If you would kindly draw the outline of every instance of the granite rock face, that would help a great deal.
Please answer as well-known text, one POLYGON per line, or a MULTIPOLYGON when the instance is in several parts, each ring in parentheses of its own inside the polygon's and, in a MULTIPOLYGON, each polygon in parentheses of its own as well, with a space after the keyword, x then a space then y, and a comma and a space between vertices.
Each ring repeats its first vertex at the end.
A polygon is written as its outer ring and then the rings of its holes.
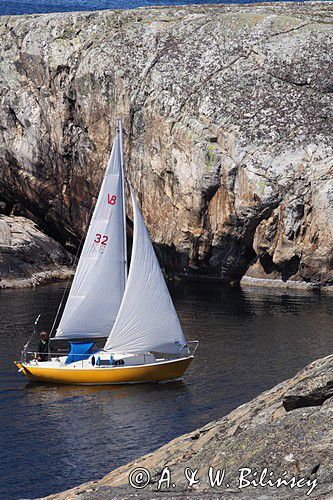
POLYGON ((26 218, 17 216, 8 216, 0 215, 0 288, 21 287, 33 286, 58 279, 64 279, 70 277, 72 273, 71 265, 73 258, 60 244, 40 231, 36 224, 26 218))
POLYGON ((325 285, 333 282, 333 259, 332 50, 333 18, 330 3, 198 6, 9 17, 0 18, 0 81, 1 97, 0 120, 0 196, 6 212, 23 215, 37 222, 42 229, 70 249, 76 246, 87 223, 89 210, 96 196, 111 144, 116 116, 122 116, 124 121, 127 176, 135 188, 151 235, 166 270, 183 276, 211 276, 217 279, 237 282, 245 275, 297 280, 325 285))
POLYGON ((310 490, 310 498, 318 499, 333 497, 333 438, 332 423, 333 401, 333 356, 328 356, 309 365, 295 376, 236 409, 226 416, 195 431, 175 439, 158 450, 113 471, 99 481, 92 482, 47 498, 61 500, 79 498, 83 500, 121 498, 155 498, 162 497, 234 499, 305 498, 310 490), (262 484, 273 478, 273 482, 279 477, 300 480, 299 487, 282 486, 278 487, 248 485, 242 488, 246 483, 241 478, 239 469, 249 468, 253 471, 245 480, 258 480, 265 467, 269 470, 262 484), (135 489, 129 486, 129 473, 137 467, 143 467, 150 471, 151 481, 145 489, 135 489), (157 492, 158 482, 165 467, 170 468, 172 480, 176 487, 165 488, 165 481, 161 490, 157 492), (217 470, 225 470, 225 476, 221 486, 212 488, 209 477, 210 466, 212 478, 216 478, 217 470), (186 468, 197 470, 196 479, 201 480, 188 490, 188 482, 184 474, 186 468))

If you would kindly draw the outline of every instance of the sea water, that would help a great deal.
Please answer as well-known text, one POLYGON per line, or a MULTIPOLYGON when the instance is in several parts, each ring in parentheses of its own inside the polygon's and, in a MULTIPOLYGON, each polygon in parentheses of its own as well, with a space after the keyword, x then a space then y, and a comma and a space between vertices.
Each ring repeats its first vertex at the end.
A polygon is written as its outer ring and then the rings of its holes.
POLYGON ((265 0, 229 0, 225 1, 213 0, 123 0, 34 0, 0 0, 0 15, 17 14, 45 13, 52 12, 87 11, 106 9, 131 9, 141 7, 146 7, 166 5, 172 6, 177 5, 202 4, 240 3, 258 3, 265 0))
POLYGON ((186 337, 201 342, 196 357, 182 381, 167 383, 101 387, 57 386, 28 383, 11 362, 19 358, 22 347, 31 335, 35 318, 41 313, 40 327, 49 331, 65 285, 50 285, 31 290, 6 290, 0 292, 0 374, 1 380, 0 411, 1 452, 0 499, 35 498, 66 489, 89 480, 100 478, 112 469, 157 448, 175 437, 192 430, 224 415, 234 408, 293 375, 312 360, 333 353, 332 323, 333 315, 333 297, 316 294, 256 288, 233 288, 203 284, 179 284, 171 286, 171 291, 186 337))

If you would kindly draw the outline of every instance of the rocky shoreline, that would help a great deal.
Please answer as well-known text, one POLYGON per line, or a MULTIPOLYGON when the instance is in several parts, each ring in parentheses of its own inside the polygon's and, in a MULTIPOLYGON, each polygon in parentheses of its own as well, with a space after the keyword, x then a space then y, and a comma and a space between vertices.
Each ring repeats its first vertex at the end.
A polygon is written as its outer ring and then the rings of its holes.
POLYGON ((332 498, 333 492, 333 445, 332 423, 333 401, 333 354, 310 364, 291 379, 281 383, 223 417, 195 431, 177 438, 155 451, 111 472, 100 480, 90 482, 67 491, 46 498, 56 500, 70 500, 78 497, 86 500, 124 498, 216 498, 223 499, 236 498, 246 499, 261 498, 305 498, 310 489, 312 499, 332 498), (273 472, 274 479, 280 477, 295 478, 299 483, 299 487, 252 486, 240 489, 240 470, 246 468, 260 472, 268 468, 268 473, 273 472), (148 470, 151 478, 145 489, 135 489, 129 485, 129 473, 139 466, 148 470), (213 467, 214 479, 218 468, 225 471, 225 479, 220 487, 211 487, 209 476, 209 467, 213 467), (170 470, 175 487, 165 488, 165 481, 159 492, 157 488, 162 472, 167 466, 170 470), (196 478, 202 479, 189 489, 184 473, 185 468, 189 474, 197 469, 196 478))
POLYGON ((29 278, 17 278, 1 279, 0 284, 0 289, 12 289, 33 288, 37 286, 55 283, 68 280, 75 274, 72 270, 60 267, 59 269, 36 272, 29 278))
MULTIPOLYGON (((0 210, 6 216, 22 216, 35 222, 43 232, 73 253, 86 227, 89 211, 98 190, 110 147, 116 116, 122 116, 124 123, 127 176, 137 193, 148 228, 167 274, 192 279, 213 278, 222 282, 239 283, 244 276, 329 286, 333 283, 333 243, 332 64, 332 5, 329 1, 246 5, 220 5, 143 8, 136 10, 1 17, 0 77, 2 105, 0 111, 0 210)), ((8 259, 1 251, 2 261, 8 259)))
POLYGON ((8 216, 0 215, 0 289, 7 288, 22 288, 31 287, 60 280, 67 279, 73 275, 73 269, 74 257, 67 252, 60 244, 40 231, 37 225, 28 219, 17 216, 8 216))
POLYGON ((275 279, 255 278, 248 276, 244 276, 239 285, 243 286, 270 288, 279 288, 292 291, 294 290, 305 291, 310 291, 324 293, 333 293, 333 285, 329 285, 323 286, 319 284, 309 282, 288 280, 284 281, 280 279, 275 279))

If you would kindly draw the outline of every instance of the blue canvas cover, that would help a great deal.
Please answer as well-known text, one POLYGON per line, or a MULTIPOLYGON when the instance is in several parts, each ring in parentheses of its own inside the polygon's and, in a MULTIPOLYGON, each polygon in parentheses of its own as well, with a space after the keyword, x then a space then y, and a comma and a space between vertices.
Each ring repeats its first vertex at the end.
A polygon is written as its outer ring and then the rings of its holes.
POLYGON ((94 343, 95 342, 70 342, 71 347, 66 360, 65 364, 69 364, 78 361, 86 359, 90 356, 92 347, 93 347, 94 343))

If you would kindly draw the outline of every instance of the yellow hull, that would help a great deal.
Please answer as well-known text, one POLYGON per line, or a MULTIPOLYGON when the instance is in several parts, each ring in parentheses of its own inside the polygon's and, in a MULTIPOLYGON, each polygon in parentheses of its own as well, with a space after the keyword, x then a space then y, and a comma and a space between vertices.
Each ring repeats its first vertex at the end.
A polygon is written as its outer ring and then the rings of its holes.
POLYGON ((194 356, 185 358, 143 365, 123 367, 102 368, 98 367, 83 369, 77 368, 73 369, 66 367, 62 368, 44 367, 40 365, 33 366, 25 363, 15 362, 16 365, 27 378, 31 380, 46 383, 66 384, 75 385, 95 385, 118 384, 164 381, 181 377, 192 361, 194 356))

